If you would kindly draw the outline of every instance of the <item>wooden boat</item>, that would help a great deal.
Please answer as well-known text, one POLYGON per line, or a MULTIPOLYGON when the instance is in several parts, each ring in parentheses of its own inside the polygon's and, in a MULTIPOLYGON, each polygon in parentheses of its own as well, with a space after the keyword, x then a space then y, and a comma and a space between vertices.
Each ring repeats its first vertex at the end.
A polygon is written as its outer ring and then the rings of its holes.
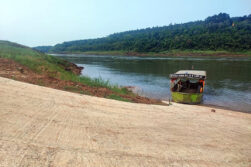
POLYGON ((196 104, 201 103, 201 102, 203 98, 203 94, 205 83, 206 75, 206 71, 188 70, 181 70, 173 74, 170 74, 170 85, 171 95, 172 101, 180 103, 192 104, 196 104))

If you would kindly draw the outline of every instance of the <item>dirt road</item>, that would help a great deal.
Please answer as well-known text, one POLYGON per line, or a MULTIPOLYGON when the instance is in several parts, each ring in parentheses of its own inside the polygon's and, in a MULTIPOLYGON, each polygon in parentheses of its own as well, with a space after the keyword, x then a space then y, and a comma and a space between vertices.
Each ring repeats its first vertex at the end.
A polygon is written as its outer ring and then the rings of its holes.
POLYGON ((20 82, 4 78, 0 78, 0 166, 12 167, 17 166, 33 166, 31 167, 57 166, 61 167, 68 166, 102 167, 107 166, 119 167, 130 166, 134 167, 139 166, 161 166, 165 167, 170 166, 181 166, 202 167, 207 166, 224 167, 233 167, 240 166, 247 167, 251 166, 251 114, 248 114, 217 109, 216 112, 211 112, 211 108, 200 106, 174 104, 170 106, 164 106, 128 103, 66 92, 20 82))

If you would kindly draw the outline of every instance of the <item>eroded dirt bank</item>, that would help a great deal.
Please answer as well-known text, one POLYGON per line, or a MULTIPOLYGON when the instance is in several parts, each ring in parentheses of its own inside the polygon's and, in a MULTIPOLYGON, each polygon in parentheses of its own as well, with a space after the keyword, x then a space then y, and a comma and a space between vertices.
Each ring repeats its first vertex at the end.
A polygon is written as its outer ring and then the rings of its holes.
MULTIPOLYGON (((16 80, 34 84, 53 88, 82 94, 86 94, 95 96, 100 97, 118 96, 126 100, 138 103, 153 104, 163 104, 160 100, 152 99, 136 95, 130 96, 132 95, 120 94, 115 92, 110 90, 111 89, 100 87, 93 87, 76 82, 69 81, 58 79, 51 76, 58 75, 56 74, 52 74, 45 71, 44 72, 39 74, 34 72, 28 68, 12 60, 3 58, 0 58, 0 76, 13 79, 16 80)), ((81 73, 82 67, 79 67, 72 63, 68 62, 68 66, 66 66, 62 64, 62 67, 66 70, 71 71, 77 75, 81 73)))
POLYGON ((0 77, 0 166, 34 166, 38 167, 51 166, 58 166, 62 167, 67 166, 84 166, 88 167, 99 166, 113 166, 117 167, 132 166, 141 166, 154 167, 159 166, 224 167, 249 167, 251 164, 250 154, 251 156, 251 114, 242 113, 219 109, 212 113, 210 107, 175 104, 168 106, 153 105, 129 103, 73 93, 58 90, 20 82, 0 77))

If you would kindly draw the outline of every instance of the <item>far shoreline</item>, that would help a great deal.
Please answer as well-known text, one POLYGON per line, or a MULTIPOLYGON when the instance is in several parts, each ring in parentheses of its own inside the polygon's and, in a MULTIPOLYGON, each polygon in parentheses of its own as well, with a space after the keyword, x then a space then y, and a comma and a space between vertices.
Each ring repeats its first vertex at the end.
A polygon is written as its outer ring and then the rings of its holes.
POLYGON ((243 58, 251 57, 251 52, 237 52, 217 51, 178 51, 162 52, 156 53, 158 52, 146 52, 142 53, 138 52, 134 52, 128 51, 130 52, 120 51, 88 51, 86 52, 67 52, 49 53, 46 54, 63 54, 65 55, 67 54, 82 55, 80 54, 89 55, 93 55, 106 56, 110 55, 115 56, 130 56, 149 57, 157 56, 160 57, 203 57, 207 57, 205 58, 212 57, 230 57, 228 58, 235 57, 245 57, 243 58))

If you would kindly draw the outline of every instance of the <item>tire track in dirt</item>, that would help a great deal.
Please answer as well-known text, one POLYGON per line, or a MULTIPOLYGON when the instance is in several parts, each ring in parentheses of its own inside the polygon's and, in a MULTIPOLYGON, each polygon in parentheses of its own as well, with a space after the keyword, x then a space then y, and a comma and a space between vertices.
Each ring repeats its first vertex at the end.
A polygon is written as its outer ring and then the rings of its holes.
POLYGON ((4 82, 1 80, 8 80, 0 78, 0 105, 5 111, 0 113, 8 122, 4 122, 4 119, 0 119, 0 125, 5 130, 1 133, 0 146, 0 166, 74 166, 117 166, 121 167, 126 166, 188 166, 211 167, 218 166, 225 167, 238 166, 249 167, 251 150, 250 148, 251 132, 250 126, 251 120, 251 116, 247 114, 218 109, 216 113, 212 113, 208 107, 177 104, 175 103, 170 106, 160 106, 128 103, 65 92, 9 80, 9 82, 4 82))
MULTIPOLYGON (((34 135, 33 134, 27 143, 27 146, 31 145, 31 142, 32 144, 47 127, 48 129, 48 127, 56 117, 58 113, 54 110, 55 103, 55 101, 53 98, 47 101, 48 103, 46 107, 51 111, 53 111, 53 110, 55 111, 47 117, 45 123, 41 125, 40 129, 38 126, 35 130, 34 128, 34 131, 37 131, 34 135), (37 129, 39 130, 36 130, 37 129)), ((22 164, 29 150, 28 148, 22 155, 19 162, 19 167, 24 165, 22 165, 22 164)), ((35 106, 38 110, 35 112, 38 113, 44 112, 44 107, 46 106, 42 106, 41 102, 38 106, 35 106)), ((29 125, 34 125, 35 123, 32 124, 32 122, 31 120, 29 125)), ((33 121, 37 119, 35 118, 34 118, 33 121)), ((48 111, 47 112, 48 114, 48 111)))

